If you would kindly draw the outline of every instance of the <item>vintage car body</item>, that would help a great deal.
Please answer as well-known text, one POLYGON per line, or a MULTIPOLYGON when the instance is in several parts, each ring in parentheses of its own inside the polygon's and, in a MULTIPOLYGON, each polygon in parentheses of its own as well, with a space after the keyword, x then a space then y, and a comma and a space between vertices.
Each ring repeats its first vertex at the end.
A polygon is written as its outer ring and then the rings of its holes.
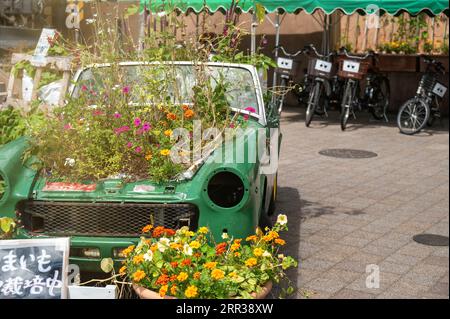
MULTIPOLYGON (((22 154, 28 145, 25 137, 10 143, 0 148, 0 175, 6 185, 4 193, 0 198, 0 216, 18 217, 21 227, 18 235, 23 238, 55 236, 62 237, 71 236, 71 262, 79 265, 82 270, 98 271, 101 258, 111 257, 116 261, 120 261, 122 249, 137 241, 142 227, 150 223, 171 227, 189 226, 194 229, 200 226, 208 226, 217 241, 221 240, 222 233, 227 232, 230 237, 241 238, 253 233, 258 224, 264 224, 270 211, 274 209, 276 190, 277 161, 281 136, 278 129, 279 124, 278 117, 265 109, 262 93, 257 71, 253 66, 245 65, 209 63, 215 65, 247 69, 252 75, 260 110, 257 115, 249 116, 248 123, 249 133, 243 139, 244 151, 247 156, 256 145, 249 142, 255 140, 270 152, 270 158, 263 164, 257 156, 255 162, 236 163, 235 161, 225 162, 217 158, 225 153, 236 154, 234 143, 223 143, 220 153, 217 149, 213 152, 207 162, 202 165, 191 179, 159 184, 146 181, 126 183, 119 179, 101 180, 89 191, 77 190, 73 191, 53 190, 42 176, 22 163, 22 154), (267 171, 261 168, 269 165, 273 165, 267 171)), ((76 82, 80 72, 75 77, 76 82)))

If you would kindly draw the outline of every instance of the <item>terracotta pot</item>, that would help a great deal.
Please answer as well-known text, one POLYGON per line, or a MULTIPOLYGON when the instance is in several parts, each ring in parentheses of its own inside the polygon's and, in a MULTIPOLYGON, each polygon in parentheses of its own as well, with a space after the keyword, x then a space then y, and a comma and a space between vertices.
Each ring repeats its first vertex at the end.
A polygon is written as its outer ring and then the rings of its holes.
MULTIPOLYGON (((133 284, 133 288, 138 296, 142 299, 177 299, 174 297, 168 296, 162 297, 156 292, 135 284, 133 284)), ((250 295, 256 299, 265 299, 271 290, 273 285, 271 280, 263 286, 261 291, 258 293, 255 292, 250 295)))

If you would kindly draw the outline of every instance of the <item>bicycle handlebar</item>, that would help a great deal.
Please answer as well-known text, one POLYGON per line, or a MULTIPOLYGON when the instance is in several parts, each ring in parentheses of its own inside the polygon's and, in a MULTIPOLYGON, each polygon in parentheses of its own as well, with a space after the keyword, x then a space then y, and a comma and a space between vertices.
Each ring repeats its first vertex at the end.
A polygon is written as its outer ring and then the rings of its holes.
POLYGON ((316 56, 320 58, 324 58, 326 59, 332 56, 337 55, 337 52, 335 51, 330 52, 328 55, 324 55, 319 53, 313 44, 311 44, 304 47, 306 48, 302 49, 308 54, 310 49, 311 50, 312 50, 316 56))
POLYGON ((343 47, 339 49, 339 52, 342 53, 349 58, 361 60, 364 60, 370 57, 374 57, 377 58, 377 54, 373 51, 371 50, 367 52, 364 56, 354 56, 350 55, 345 47, 343 47))
POLYGON ((445 74, 446 71, 445 68, 441 62, 435 60, 430 57, 425 55, 421 55, 421 56, 424 60, 425 63, 430 64, 434 66, 437 72, 439 72, 443 74, 445 74))
POLYGON ((303 53, 304 51, 305 50, 300 50, 298 51, 294 54, 287 53, 283 46, 278 46, 276 47, 275 47, 274 51, 273 51, 274 53, 277 49, 281 49, 281 50, 285 56, 290 57, 295 57, 303 53))

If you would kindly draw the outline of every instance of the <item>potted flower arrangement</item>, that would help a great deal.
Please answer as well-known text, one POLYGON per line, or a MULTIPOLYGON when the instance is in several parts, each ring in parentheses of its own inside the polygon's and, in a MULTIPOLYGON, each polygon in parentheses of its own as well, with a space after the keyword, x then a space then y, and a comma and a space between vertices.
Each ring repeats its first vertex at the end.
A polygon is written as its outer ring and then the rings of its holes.
MULTIPOLYGON (((201 227, 195 232, 185 227, 175 231, 160 226, 156 227, 148 225, 142 229, 143 235, 137 245, 129 247, 122 252, 126 257, 120 270, 120 275, 125 276, 131 281, 136 292, 141 298, 148 299, 176 298, 201 299, 246 298, 264 298, 269 292, 273 283, 287 278, 285 274, 286 269, 297 266, 297 262, 291 257, 279 253, 280 247, 286 244, 280 236, 280 231, 287 230, 287 219, 285 215, 279 215, 273 228, 257 229, 255 234, 243 239, 233 238, 224 233, 222 242, 216 244, 210 235, 208 227, 201 227)), ((288 287, 287 291, 292 294, 293 288, 288 287)))

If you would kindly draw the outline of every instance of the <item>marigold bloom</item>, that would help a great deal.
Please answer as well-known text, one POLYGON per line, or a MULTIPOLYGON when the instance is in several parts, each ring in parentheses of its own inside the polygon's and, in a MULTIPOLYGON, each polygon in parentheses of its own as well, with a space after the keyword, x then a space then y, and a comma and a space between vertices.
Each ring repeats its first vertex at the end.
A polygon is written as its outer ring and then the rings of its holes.
POLYGON ((177 280, 181 282, 182 282, 188 279, 188 274, 185 272, 180 272, 178 276, 177 275, 177 280))
POLYGON ((184 116, 185 118, 189 119, 193 117, 195 113, 194 112, 193 110, 189 109, 185 111, 184 116))
POLYGON ((222 270, 218 269, 213 269, 211 273, 211 277, 216 280, 219 280, 223 278, 224 276, 224 272, 222 270))
POLYGON ((247 259, 245 263, 246 266, 251 267, 255 266, 257 263, 257 259, 252 257, 252 258, 247 259))
POLYGON ((163 226, 159 226, 155 228, 154 229, 152 235, 154 238, 158 238, 162 236, 165 232, 165 228, 163 226))
POLYGON ((182 266, 187 266, 191 265, 192 261, 191 263, 191 259, 187 258, 188 259, 184 259, 181 263, 182 266))
POLYGON ((160 151, 160 154, 163 156, 168 156, 170 154, 170 150, 166 149, 164 149, 160 151))
POLYGON ((216 246, 216 254, 219 255, 223 254, 226 250, 227 243, 225 242, 221 243, 216 246))
POLYGON ((198 288, 195 286, 192 285, 188 287, 185 291, 185 296, 188 298, 195 298, 198 294, 198 288))
POLYGON ((264 249, 259 248, 255 248, 253 251, 254 256, 258 257, 262 255, 264 251, 262 250, 264 249))
POLYGON ((193 241, 189 244, 191 248, 196 249, 200 248, 201 246, 201 244, 197 241, 193 241))
POLYGON ((246 241, 249 241, 247 242, 251 241, 256 242, 257 240, 257 236, 255 235, 250 235, 252 236, 248 236, 246 239, 246 241))
POLYGON ((193 278, 195 279, 199 279, 201 275, 201 273, 200 272, 196 272, 195 274, 194 272, 193 278))
POLYGON ((174 261, 172 262, 170 262, 171 267, 175 268, 178 267, 178 262, 174 261))
POLYGON ((157 285, 165 285, 169 282, 170 278, 165 274, 161 274, 158 278, 155 283, 157 285))
POLYGON ((177 117, 176 114, 169 112, 171 113, 167 113, 166 118, 170 120, 176 120, 177 117))
POLYGON ((217 263, 218 262, 208 262, 204 264, 204 267, 208 269, 212 269, 216 267, 217 263))
POLYGON ((170 137, 173 133, 173 131, 169 129, 167 130, 165 130, 164 133, 165 136, 170 137))
POLYGON ((152 244, 154 245, 151 245, 150 249, 152 252, 156 252, 154 251, 158 250, 158 246, 156 244, 152 244))
POLYGON ((203 234, 207 234, 208 232, 209 231, 207 227, 200 227, 198 231, 199 233, 203 234))
POLYGON ((133 257, 133 264, 137 265, 143 262, 144 260, 144 258, 142 254, 138 255, 137 255, 133 257))
POLYGON ((168 285, 164 285, 160 288, 159 293, 159 294, 162 298, 163 297, 167 294, 168 289, 168 285))
POLYGON ((135 246, 133 245, 132 245, 128 247, 122 251, 122 254, 126 257, 134 250, 135 246))
POLYGON ((234 255, 236 257, 240 257, 241 255, 241 253, 239 252, 235 252, 234 255))
POLYGON ((145 157, 146 160, 149 161, 153 158, 152 153, 148 152, 145 157))
POLYGON ((277 244, 282 246, 286 244, 285 240, 281 239, 282 238, 278 238, 273 241, 277 244))
POLYGON ((133 279, 135 282, 139 282, 146 277, 146 275, 144 271, 140 270, 136 271, 133 275, 133 279))
POLYGON ((183 104, 182 107, 183 111, 187 111, 189 109, 189 105, 185 104, 183 104))
POLYGON ((122 266, 119 270, 119 274, 123 276, 124 274, 125 276, 127 268, 126 266, 122 266))
POLYGON ((183 246, 179 243, 171 243, 170 246, 170 248, 178 250, 182 249, 183 246))
POLYGON ((177 279, 177 275, 175 274, 173 275, 171 275, 169 279, 170 282, 172 282, 176 280, 177 279))
POLYGON ((176 295, 177 291, 177 287, 178 286, 174 285, 170 288, 170 292, 172 296, 176 295))
POLYGON ((149 225, 151 224, 144 226, 142 230, 142 233, 146 233, 150 232, 153 228, 153 225, 149 225))

